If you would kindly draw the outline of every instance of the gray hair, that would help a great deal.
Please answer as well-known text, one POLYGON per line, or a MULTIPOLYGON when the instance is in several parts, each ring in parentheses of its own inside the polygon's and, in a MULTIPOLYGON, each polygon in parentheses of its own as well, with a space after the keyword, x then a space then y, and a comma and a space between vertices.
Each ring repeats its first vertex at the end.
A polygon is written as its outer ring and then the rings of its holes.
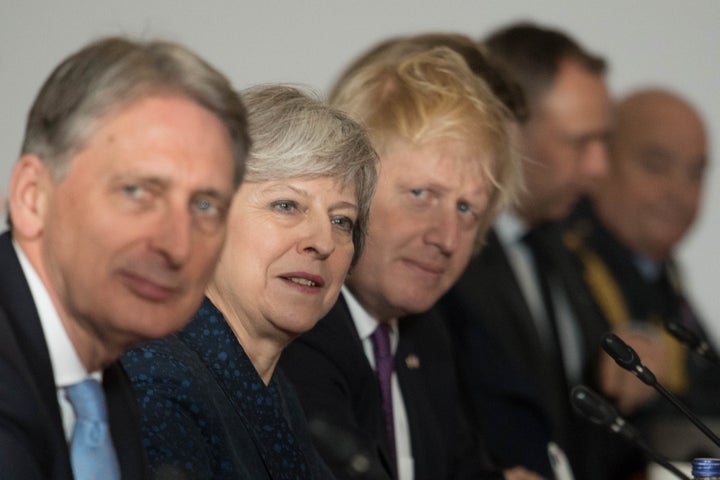
POLYGON ((377 180, 377 156, 364 129, 347 115, 321 102, 315 94, 303 91, 296 87, 284 85, 260 85, 245 90, 240 94, 248 110, 249 127, 253 145, 246 164, 246 181, 258 182, 300 177, 311 178, 328 176, 338 180, 343 188, 353 184, 358 205, 358 214, 353 231, 354 256, 352 262, 354 266, 361 253, 366 235, 370 207, 377 180))
POLYGON ((110 37, 92 43, 64 60, 52 73, 42 87, 29 113, 21 154, 35 154, 41 158, 55 180, 62 179, 67 172, 71 158, 93 134, 100 120, 110 113, 142 98, 157 95, 182 95, 194 101, 218 117, 226 127, 233 143, 235 166, 234 185, 238 186, 242 179, 245 159, 250 145, 245 110, 237 94, 223 75, 187 48, 174 43, 159 41, 143 43, 117 37, 110 37))

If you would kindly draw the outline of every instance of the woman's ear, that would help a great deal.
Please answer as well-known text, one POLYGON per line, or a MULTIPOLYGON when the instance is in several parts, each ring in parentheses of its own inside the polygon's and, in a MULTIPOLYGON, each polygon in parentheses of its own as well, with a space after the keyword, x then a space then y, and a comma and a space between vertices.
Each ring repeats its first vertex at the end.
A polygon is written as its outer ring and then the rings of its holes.
POLYGON ((13 237, 31 239, 37 238, 42 233, 49 196, 53 187, 53 182, 45 165, 37 155, 26 154, 19 159, 13 169, 10 181, 8 196, 8 213, 12 221, 13 237))

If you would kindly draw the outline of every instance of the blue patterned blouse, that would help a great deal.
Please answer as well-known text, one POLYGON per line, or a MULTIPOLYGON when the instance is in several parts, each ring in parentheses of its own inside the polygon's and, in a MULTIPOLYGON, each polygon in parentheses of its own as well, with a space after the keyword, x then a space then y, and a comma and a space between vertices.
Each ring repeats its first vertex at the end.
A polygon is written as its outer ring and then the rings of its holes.
POLYGON ((157 478, 226 479, 329 479, 333 478, 312 445, 301 407, 291 386, 277 369, 266 387, 220 312, 209 300, 205 300, 188 327, 175 335, 146 343, 126 354, 121 360, 134 387, 142 415, 144 443, 157 478))

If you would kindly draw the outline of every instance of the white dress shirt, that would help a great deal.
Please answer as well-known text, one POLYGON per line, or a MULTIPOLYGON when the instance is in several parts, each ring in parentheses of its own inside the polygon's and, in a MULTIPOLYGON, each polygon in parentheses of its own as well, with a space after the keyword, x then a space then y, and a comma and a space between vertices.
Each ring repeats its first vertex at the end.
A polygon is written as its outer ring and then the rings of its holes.
MULTIPOLYGON (((414 480, 414 465, 411 448, 410 433, 406 411, 396 373, 393 369, 391 384, 395 441, 398 475, 398 480, 414 480)), ((378 320, 374 319, 362 306, 347 288, 343 286, 342 291, 357 331, 362 342, 365 354, 371 366, 375 370, 375 363, 374 352, 371 337, 378 325, 378 320)), ((389 323, 391 327, 390 337, 392 352, 395 353, 399 341, 397 319, 392 319, 389 323)))
MULTIPOLYGON (((84 380, 88 374, 69 338, 47 290, 37 273, 19 246, 13 240, 13 245, 37 309, 51 362, 56 386, 58 401, 62 417, 64 430, 66 438, 69 442, 72 436, 75 420, 75 413, 65 394, 65 387, 84 380)), ((97 372, 91 375, 100 381, 101 373, 97 372)))

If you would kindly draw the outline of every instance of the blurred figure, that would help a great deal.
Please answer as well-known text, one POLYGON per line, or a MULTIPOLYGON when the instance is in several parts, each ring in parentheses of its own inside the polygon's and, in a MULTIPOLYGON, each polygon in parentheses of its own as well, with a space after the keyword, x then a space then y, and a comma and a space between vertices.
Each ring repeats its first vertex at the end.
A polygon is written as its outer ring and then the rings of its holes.
POLYGON ((488 381, 474 402, 482 415, 487 439, 506 464, 522 464, 551 477, 546 441, 553 440, 567 452, 577 479, 602 478, 600 461, 592 458, 592 435, 587 435, 585 423, 575 417, 569 402, 569 386, 591 379, 598 348, 597 342, 605 327, 563 246, 557 222, 567 215, 580 196, 606 173, 606 141, 610 128, 609 95, 603 78, 605 62, 562 32, 530 24, 514 24, 488 35, 483 44, 491 56, 523 89, 530 117, 517 128, 526 188, 512 210, 502 213, 494 224, 485 247, 441 302, 457 344, 459 364, 488 376, 495 371, 495 382, 488 381), (515 405, 531 405, 545 417, 549 436, 538 422, 526 435, 523 428, 506 428, 505 420, 515 405), (496 349, 518 362, 519 371, 488 366, 498 361, 478 346, 487 335, 496 349), (507 383, 515 384, 517 388, 506 388, 507 383))
POLYGON ((285 350, 280 363, 298 391, 309 421, 326 423, 333 435, 315 435, 316 443, 338 478, 402 479, 501 478, 501 474, 484 461, 484 450, 467 422, 461 407, 450 342, 442 319, 429 309, 457 278, 479 247, 495 213, 512 198, 518 183, 518 163, 512 152, 508 124, 510 115, 457 53, 442 47, 352 67, 333 90, 331 101, 365 124, 380 158, 378 189, 372 205, 367 247, 343 288, 341 298, 325 318, 285 350), (356 464, 359 457, 370 467, 356 464))
MULTIPOLYGON (((688 356, 676 341, 663 332, 663 322, 676 321, 707 341, 702 324, 688 302, 674 258, 675 249, 691 227, 699 210, 703 183, 708 162, 706 133, 700 116, 688 102, 671 92, 655 89, 636 91, 618 103, 615 112, 615 130, 611 140, 609 175, 596 185, 588 201, 583 201, 569 221, 565 240, 581 261, 583 273, 610 326, 629 344, 635 348, 643 361, 666 387, 685 398, 697 413, 718 414, 717 397, 720 387, 701 360, 688 356)), ((603 393, 615 399, 621 412, 626 415, 635 414, 640 422, 651 423, 666 409, 664 401, 654 405, 655 390, 620 368, 606 355, 599 371, 603 393)))
POLYGON ((122 358, 136 390, 144 420, 145 445, 156 474, 166 478, 329 479, 333 477, 313 447, 300 404, 287 381, 276 368, 282 350, 296 337, 311 328, 334 305, 351 264, 362 252, 371 200, 375 187, 377 157, 364 130, 349 117, 292 87, 267 85, 244 90, 242 97, 247 107, 253 148, 248 158, 246 179, 234 198, 229 214, 228 238, 206 298, 190 325, 175 335, 146 344, 122 358))
POLYGON ((5 479, 146 479, 147 463, 141 441, 140 420, 129 383, 117 360, 124 351, 141 341, 166 335, 183 327, 198 307, 225 240, 226 212, 233 194, 242 177, 248 142, 243 104, 222 75, 184 47, 166 42, 139 43, 112 37, 92 43, 63 61, 43 85, 30 111, 21 155, 12 172, 9 190, 9 232, 0 236, 0 460, 5 479))

